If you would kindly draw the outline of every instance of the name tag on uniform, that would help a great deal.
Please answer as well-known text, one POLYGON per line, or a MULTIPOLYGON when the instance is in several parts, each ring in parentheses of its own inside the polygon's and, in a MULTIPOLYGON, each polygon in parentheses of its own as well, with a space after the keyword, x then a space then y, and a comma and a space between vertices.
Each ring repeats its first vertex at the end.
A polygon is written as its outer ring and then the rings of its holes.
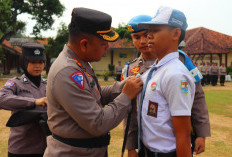
POLYGON ((157 111, 158 113, 158 103, 150 101, 149 100, 148 109, 147 115, 157 118, 157 113, 158 115, 157 111))

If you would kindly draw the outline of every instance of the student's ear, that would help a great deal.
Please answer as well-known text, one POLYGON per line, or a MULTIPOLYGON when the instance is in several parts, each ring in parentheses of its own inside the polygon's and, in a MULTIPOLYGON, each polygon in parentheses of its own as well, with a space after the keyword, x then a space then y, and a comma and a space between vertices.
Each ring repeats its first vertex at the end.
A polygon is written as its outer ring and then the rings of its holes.
POLYGON ((81 52, 86 52, 87 51, 87 47, 88 41, 87 39, 83 39, 81 40, 80 41, 80 48, 81 52))
POLYGON ((181 29, 177 28, 173 30, 172 36, 173 40, 177 41, 176 40, 178 41, 181 35, 181 29))

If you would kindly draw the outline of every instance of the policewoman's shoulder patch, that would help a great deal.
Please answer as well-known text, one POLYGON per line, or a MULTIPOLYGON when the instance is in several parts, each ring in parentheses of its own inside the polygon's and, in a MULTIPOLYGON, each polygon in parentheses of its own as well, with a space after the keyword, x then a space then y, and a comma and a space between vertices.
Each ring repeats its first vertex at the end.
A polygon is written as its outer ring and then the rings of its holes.
POLYGON ((189 92, 189 84, 187 80, 185 79, 183 80, 181 80, 180 82, 181 90, 185 93, 183 94, 188 94, 189 92))
POLYGON ((79 88, 83 90, 84 88, 84 76, 82 72, 81 71, 77 71, 73 73, 69 76, 75 83, 76 83, 79 88))
POLYGON ((7 81, 4 86, 6 87, 10 87, 14 86, 15 83, 11 81, 7 81))

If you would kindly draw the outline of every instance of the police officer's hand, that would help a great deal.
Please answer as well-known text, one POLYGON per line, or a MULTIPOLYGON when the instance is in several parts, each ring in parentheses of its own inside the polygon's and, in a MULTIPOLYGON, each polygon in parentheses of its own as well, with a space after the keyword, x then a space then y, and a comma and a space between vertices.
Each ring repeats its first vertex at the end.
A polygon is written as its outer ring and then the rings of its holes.
POLYGON ((43 97, 43 98, 36 99, 35 101, 35 105, 38 106, 43 106, 43 107, 47 106, 48 101, 47 103, 47 97, 43 97))
POLYGON ((205 137, 197 137, 195 141, 195 148, 193 154, 196 155, 201 153, 205 151, 205 137))
POLYGON ((141 92, 143 85, 143 83, 141 79, 139 78, 134 77, 136 76, 130 76, 126 81, 126 83, 122 90, 122 93, 124 93, 128 95, 131 100, 135 98, 139 92, 141 92))

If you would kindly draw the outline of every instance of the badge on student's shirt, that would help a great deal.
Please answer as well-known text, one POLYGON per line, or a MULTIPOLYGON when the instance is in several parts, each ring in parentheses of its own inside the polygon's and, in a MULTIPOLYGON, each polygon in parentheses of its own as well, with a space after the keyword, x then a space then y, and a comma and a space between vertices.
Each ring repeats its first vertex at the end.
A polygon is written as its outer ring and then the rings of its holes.
POLYGON ((77 71, 73 73, 69 76, 74 82, 75 82, 80 89, 84 89, 84 76, 82 72, 81 71, 77 71))
POLYGON ((7 81, 4 86, 9 87, 15 86, 14 85, 15 83, 11 81, 7 81))
POLYGON ((140 67, 135 67, 129 71, 133 74, 139 71, 140 69, 140 67))
POLYGON ((154 82, 156 81, 152 82, 151 87, 151 89, 153 92, 156 88, 156 82, 154 82))
POLYGON ((189 84, 187 80, 181 80, 181 90, 185 93, 183 94, 188 94, 189 90, 189 88, 188 84, 189 84))
POLYGON ((150 101, 149 100, 148 109, 147 115, 157 118, 158 107, 158 103, 150 101))

